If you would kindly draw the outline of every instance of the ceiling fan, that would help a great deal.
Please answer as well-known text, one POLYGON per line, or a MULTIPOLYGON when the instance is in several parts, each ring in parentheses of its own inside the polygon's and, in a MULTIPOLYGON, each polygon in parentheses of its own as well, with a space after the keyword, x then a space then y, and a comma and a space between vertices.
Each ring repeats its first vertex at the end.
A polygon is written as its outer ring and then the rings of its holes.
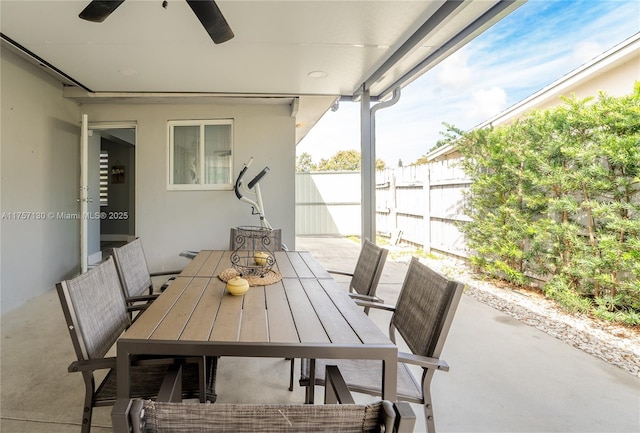
MULTIPOLYGON (((216 44, 225 42, 233 38, 234 34, 226 20, 214 0, 185 0, 189 5, 212 39, 216 44)), ((78 16, 82 19, 94 22, 102 22, 125 1, 123 0, 92 0, 78 16)), ((162 5, 166 7, 167 2, 165 0, 162 5)))

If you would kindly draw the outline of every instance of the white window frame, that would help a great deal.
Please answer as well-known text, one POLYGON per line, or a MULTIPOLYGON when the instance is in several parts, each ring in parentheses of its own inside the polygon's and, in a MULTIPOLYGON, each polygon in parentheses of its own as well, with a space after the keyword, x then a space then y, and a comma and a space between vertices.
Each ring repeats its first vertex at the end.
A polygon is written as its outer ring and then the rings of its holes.
POLYGON ((180 191, 207 190, 233 190, 233 177, 234 137, 234 124, 233 119, 210 119, 208 120, 172 120, 167 123, 168 150, 167 179, 167 189, 180 191), (200 128, 199 165, 199 175, 200 183, 196 184, 174 184, 174 126, 196 126, 200 128), (229 125, 231 133, 230 141, 231 141, 229 161, 229 183, 204 183, 205 177, 205 127, 211 125, 229 125))

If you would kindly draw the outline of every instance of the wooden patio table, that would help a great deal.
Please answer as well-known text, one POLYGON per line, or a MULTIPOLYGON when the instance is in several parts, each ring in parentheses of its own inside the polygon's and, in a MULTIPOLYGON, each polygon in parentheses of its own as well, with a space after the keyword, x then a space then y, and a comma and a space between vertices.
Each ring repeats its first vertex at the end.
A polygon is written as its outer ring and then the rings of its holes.
POLYGON ((382 398, 396 402, 397 360, 397 347, 354 302, 309 252, 288 251, 275 253, 277 270, 282 274, 282 279, 274 284, 253 286, 243 296, 232 296, 225 291, 226 284, 217 277, 220 272, 231 267, 230 256, 232 251, 202 251, 119 339, 117 345, 117 360, 118 398, 128 398, 130 394, 130 358, 135 355, 270 357, 290 358, 375 359, 383 361, 382 398))

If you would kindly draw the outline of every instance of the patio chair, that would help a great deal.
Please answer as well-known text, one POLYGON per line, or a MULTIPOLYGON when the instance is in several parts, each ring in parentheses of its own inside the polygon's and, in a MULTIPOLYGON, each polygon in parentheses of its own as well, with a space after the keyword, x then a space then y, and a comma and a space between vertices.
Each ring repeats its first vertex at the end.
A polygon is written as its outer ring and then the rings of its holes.
MULTIPOLYGON (((414 257, 411 261, 395 307, 377 303, 367 303, 373 308, 379 308, 393 312, 390 322, 389 331, 390 338, 395 342, 396 330, 412 353, 399 352, 397 400, 423 404, 427 429, 429 433, 435 433, 432 400, 430 386, 435 371, 449 371, 449 366, 445 361, 439 358, 463 291, 463 284, 449 280, 430 269, 414 257), (416 380, 408 365, 422 367, 422 380, 416 380)), ((380 395, 381 391, 382 363, 378 361, 356 360, 303 360, 300 384, 306 387, 306 403, 313 403, 314 386, 309 380, 311 368, 315 368, 315 385, 324 385, 324 368, 328 362, 337 364, 344 377, 348 387, 352 391, 375 395, 380 395)))
MULTIPOLYGON (((158 276, 168 276, 180 274, 180 270, 153 273, 149 271, 141 239, 136 239, 120 247, 113 250, 113 255, 125 298, 130 308, 130 315, 137 311, 146 309, 159 295, 154 289, 152 278, 158 276)), ((211 357, 206 360, 207 385, 206 398, 213 403, 216 399, 215 385, 218 357, 211 357)), ((160 292, 164 291, 175 277, 173 277, 160 287, 160 292)))
MULTIPOLYGON (((113 254, 125 297, 129 305, 138 305, 138 309, 143 309, 156 299, 159 293, 154 293, 154 287, 152 281, 152 277, 178 275, 181 271, 173 271, 150 273, 144 252, 141 239, 137 238, 120 247, 113 250, 113 254)), ((170 278, 168 282, 161 287, 159 291, 164 291, 168 283, 174 278, 170 278)))
POLYGON ((392 432, 403 433, 412 432, 415 424, 415 415, 407 402, 394 404, 388 401, 381 401, 367 405, 355 405, 336 366, 327 366, 326 371, 328 382, 325 405, 291 404, 200 404, 168 403, 157 401, 135 399, 118 401, 112 412, 113 433, 158 433, 191 433, 195 431, 202 433, 231 432, 240 433, 303 432, 307 433, 322 432, 332 433, 363 432, 392 432))
MULTIPOLYGON (((287 249, 281 240, 281 229, 273 229, 269 237, 270 238, 270 242, 269 246, 272 251, 286 251, 287 249)), ((230 228, 230 240, 229 247, 230 251, 235 251, 239 246, 237 238, 238 234, 236 228, 230 228)), ((195 258, 199 251, 189 250, 183 250, 179 255, 186 258, 191 259, 195 258)), ((249 243, 244 244, 242 250, 259 249, 259 245, 256 244, 256 240, 254 239, 249 243)))
MULTIPOLYGON (((272 229, 269 236, 269 244, 268 246, 271 251, 282 251, 287 249, 282 243, 282 233, 281 229, 272 229)), ((243 250, 260 250, 261 242, 261 238, 249 238, 242 247, 243 250)), ((235 251, 240 246, 238 240, 238 232, 237 228, 230 228, 230 242, 229 247, 231 251, 235 251)))
MULTIPOLYGON (((85 394, 82 421, 82 433, 90 433, 93 407, 114 405, 116 398, 117 385, 116 368, 116 358, 106 356, 119 337, 127 328, 131 322, 127 307, 113 259, 110 257, 91 270, 72 279, 60 282, 56 287, 77 359, 68 368, 68 372, 81 372, 85 383, 85 394)), ((185 398, 198 398, 203 402, 205 389, 204 357, 180 358, 133 359, 131 395, 150 399, 156 396, 169 366, 175 364, 185 364, 183 394, 185 398)))
MULTIPOLYGON (((383 300, 377 297, 375 293, 386 261, 388 250, 380 247, 365 239, 353 272, 348 272, 336 270, 328 270, 329 273, 348 276, 352 277, 349 284, 349 292, 351 297, 358 300, 377 302, 383 302, 383 300)), ((368 314, 370 306, 366 306, 364 310, 366 314, 368 314)))

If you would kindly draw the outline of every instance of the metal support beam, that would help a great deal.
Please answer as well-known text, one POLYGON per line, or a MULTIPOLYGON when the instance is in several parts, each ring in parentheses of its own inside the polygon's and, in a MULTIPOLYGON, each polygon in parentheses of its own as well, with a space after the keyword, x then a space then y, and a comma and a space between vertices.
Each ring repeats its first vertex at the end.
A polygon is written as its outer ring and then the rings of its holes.
MULTIPOLYGON (((383 90, 379 92, 379 96, 385 95, 393 89, 399 86, 405 86, 438 64, 485 30, 511 11, 511 9, 519 2, 515 0, 501 0, 499 2, 457 34, 437 48, 432 51, 432 53, 398 79, 383 90)), ((436 16, 434 15, 420 30, 426 35, 430 30, 429 22, 436 16)), ((451 13, 460 5, 451 4, 451 11, 443 11, 446 13, 451 13)), ((377 78, 379 73, 372 76, 377 78)), ((440 12, 445 8, 441 8, 438 12, 440 12)))
POLYGON ((375 115, 378 110, 389 107, 398 102, 401 92, 400 87, 393 90, 393 97, 389 100, 381 102, 371 107, 371 103, 369 90, 363 89, 361 101, 361 189, 362 193, 361 208, 361 212, 362 230, 361 239, 367 239, 375 244, 376 230, 376 202, 375 198, 376 190, 376 144, 375 115))
POLYGON ((363 89, 361 96, 361 199, 361 238, 364 242, 365 239, 375 243, 375 236, 376 232, 375 225, 375 146, 374 133, 372 126, 372 115, 370 107, 370 95, 368 90, 363 89))
MULTIPOLYGON (((362 91, 369 91, 371 86, 399 62, 405 56, 416 48, 426 36, 432 32, 444 21, 456 12, 456 10, 464 4, 464 0, 447 0, 442 5, 435 13, 390 56, 383 64, 366 79, 361 87, 354 92, 354 96, 360 96, 362 91)), ((382 94, 377 96, 384 96, 382 94)))

